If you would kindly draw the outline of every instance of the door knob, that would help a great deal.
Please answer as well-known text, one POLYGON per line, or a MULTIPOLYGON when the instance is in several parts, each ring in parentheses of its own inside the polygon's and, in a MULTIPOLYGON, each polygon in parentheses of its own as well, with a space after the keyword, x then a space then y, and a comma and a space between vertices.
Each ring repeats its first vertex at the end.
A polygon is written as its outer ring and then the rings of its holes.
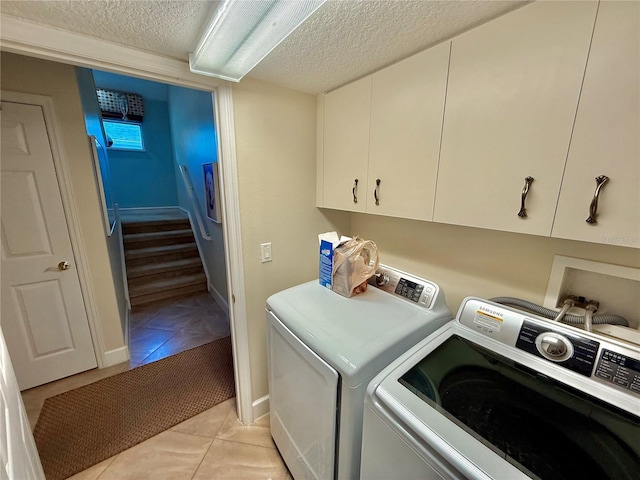
POLYGON ((57 266, 60 271, 64 271, 70 269, 70 264, 66 261, 62 261, 57 266))

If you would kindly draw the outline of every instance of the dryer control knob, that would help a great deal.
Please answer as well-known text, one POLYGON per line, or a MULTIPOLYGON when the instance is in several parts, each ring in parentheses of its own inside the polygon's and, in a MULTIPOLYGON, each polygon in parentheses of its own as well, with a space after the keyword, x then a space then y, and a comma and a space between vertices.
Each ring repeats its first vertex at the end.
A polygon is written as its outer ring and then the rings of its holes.
POLYGON ((389 281, 389 277, 386 273, 382 272, 383 273, 376 273, 375 276, 375 282, 377 286, 382 286, 386 285, 389 281))
POLYGON ((539 335, 538 336, 535 341, 537 349, 542 356, 554 362, 562 362, 572 357, 573 353, 573 346, 569 339, 562 335, 552 332, 546 332, 539 335))

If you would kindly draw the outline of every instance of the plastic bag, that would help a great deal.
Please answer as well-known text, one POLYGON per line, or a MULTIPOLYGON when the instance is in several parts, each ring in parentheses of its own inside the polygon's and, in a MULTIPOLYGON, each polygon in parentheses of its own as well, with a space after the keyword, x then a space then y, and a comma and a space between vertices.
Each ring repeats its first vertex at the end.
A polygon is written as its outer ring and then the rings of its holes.
POLYGON ((376 273, 379 263, 378 250, 376 244, 372 241, 363 239, 359 237, 355 237, 340 245, 334 250, 333 269, 333 281, 332 290, 346 297, 350 297, 358 293, 364 292, 367 287, 367 280, 376 273))

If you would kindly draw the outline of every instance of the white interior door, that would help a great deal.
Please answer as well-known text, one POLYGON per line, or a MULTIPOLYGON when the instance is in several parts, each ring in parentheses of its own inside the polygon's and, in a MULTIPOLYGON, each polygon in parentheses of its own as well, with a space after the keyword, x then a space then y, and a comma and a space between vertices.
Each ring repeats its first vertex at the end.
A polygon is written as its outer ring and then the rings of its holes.
POLYGON ((0 464, 0 479, 5 480, 13 479, 36 480, 45 478, 27 417, 24 408, 2 332, 0 328, 0 464))
POLYGON ((1 250, 1 323, 20 389, 22 390, 96 367, 96 360, 57 178, 42 107, 3 101, 1 127, 1 250))

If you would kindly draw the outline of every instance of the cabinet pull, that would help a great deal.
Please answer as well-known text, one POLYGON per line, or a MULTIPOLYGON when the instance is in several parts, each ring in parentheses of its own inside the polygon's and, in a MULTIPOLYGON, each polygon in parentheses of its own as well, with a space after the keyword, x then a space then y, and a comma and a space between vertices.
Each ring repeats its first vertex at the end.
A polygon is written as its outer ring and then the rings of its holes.
POLYGON ((375 205, 377 206, 379 205, 379 201, 378 192, 381 181, 380 179, 376 179, 376 186, 374 190, 375 205))
POLYGON ((357 177, 354 181, 354 184, 352 188, 353 202, 353 203, 357 203, 358 202, 357 195, 357 190, 358 180, 357 177))
POLYGON ((526 218, 527 216, 525 204, 526 198, 531 184, 534 180, 534 178, 528 175, 525 179, 525 183, 522 191, 521 200, 521 207, 519 213, 518 211, 518 216, 522 218, 526 218))
POLYGON ((604 175, 601 175, 595 178, 596 183, 596 187, 593 198, 590 204, 589 211, 589 217, 585 221, 590 224, 594 225, 597 224, 597 218, 598 200, 601 188, 605 185, 610 178, 604 175))

